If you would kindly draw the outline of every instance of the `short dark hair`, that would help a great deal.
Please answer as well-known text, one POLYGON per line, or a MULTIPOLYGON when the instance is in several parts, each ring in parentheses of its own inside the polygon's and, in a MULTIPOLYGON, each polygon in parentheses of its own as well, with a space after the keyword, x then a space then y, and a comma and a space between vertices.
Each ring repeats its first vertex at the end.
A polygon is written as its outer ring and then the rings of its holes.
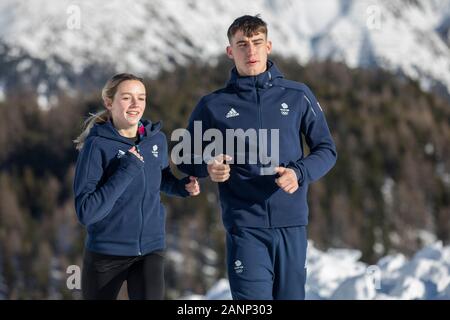
POLYGON ((265 34, 267 38, 268 31, 266 22, 261 19, 259 14, 254 16, 246 15, 240 17, 234 20, 228 29, 227 34, 229 40, 231 43, 231 39, 240 29, 246 37, 250 37, 256 34, 261 33, 265 34))

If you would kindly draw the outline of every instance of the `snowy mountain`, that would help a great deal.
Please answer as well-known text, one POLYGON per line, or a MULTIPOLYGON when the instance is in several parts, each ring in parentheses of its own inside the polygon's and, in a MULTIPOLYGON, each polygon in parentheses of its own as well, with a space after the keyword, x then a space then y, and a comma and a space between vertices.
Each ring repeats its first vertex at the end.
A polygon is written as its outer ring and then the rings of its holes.
POLYGON ((295 57, 301 64, 316 59, 331 59, 344 62, 351 67, 364 66, 378 66, 418 79, 426 89, 436 85, 450 93, 450 0, 257 0, 253 1, 223 0, 216 1, 200 0, 128 0, 95 1, 79 0, 75 2, 66 0, 3 0, 0 4, 0 98, 4 99, 5 92, 19 83, 36 87, 42 97, 41 104, 47 103, 53 89, 73 86, 86 85, 85 79, 100 83, 113 71, 129 71, 153 78, 161 69, 170 70, 176 64, 184 64, 194 59, 214 63, 227 45, 226 30, 235 17, 245 14, 260 14, 269 23, 269 36, 274 44, 274 53, 282 56, 295 57))
MULTIPOLYGON (((427 300, 431 299, 446 300, 450 299, 450 246, 443 246, 441 242, 436 242, 424 248, 418 252, 409 260, 402 254, 391 255, 380 259, 376 265, 367 265, 359 260, 361 254, 358 250, 338 249, 330 249, 326 252, 320 251, 310 241, 308 249, 308 276, 306 286, 306 299, 311 300, 323 299, 342 300, 370 300, 375 299, 379 300, 398 299, 402 300, 423 299, 427 300)), ((206 299, 210 300, 219 299, 223 300, 231 299, 228 280, 222 278, 204 295, 195 295, 183 297, 183 299, 206 299)))

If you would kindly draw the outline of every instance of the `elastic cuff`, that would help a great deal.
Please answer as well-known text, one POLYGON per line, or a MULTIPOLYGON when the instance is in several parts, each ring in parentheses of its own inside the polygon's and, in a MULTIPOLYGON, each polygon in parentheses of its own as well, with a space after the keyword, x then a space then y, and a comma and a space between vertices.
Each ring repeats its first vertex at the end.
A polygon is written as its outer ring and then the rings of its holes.
POLYGON ((189 176, 182 178, 179 183, 180 185, 180 196, 185 197, 186 197, 190 196, 189 192, 185 189, 185 185, 189 183, 190 183, 190 181, 189 176))
POLYGON ((144 165, 144 162, 142 161, 134 155, 128 152, 126 156, 121 158, 120 160, 121 162, 120 167, 127 172, 128 172, 133 175, 138 174, 136 173, 140 172, 144 165))
POLYGON ((303 176, 301 170, 294 165, 290 163, 290 164, 287 165, 287 168, 292 169, 295 173, 297 177, 297 180, 300 184, 303 180, 303 176))

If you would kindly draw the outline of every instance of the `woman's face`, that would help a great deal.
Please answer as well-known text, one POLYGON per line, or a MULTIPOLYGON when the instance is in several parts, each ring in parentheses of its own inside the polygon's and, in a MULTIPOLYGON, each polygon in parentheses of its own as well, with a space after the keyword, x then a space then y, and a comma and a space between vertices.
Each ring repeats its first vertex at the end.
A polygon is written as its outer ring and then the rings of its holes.
POLYGON ((107 108, 111 113, 114 125, 119 130, 124 130, 136 128, 145 111, 146 103, 146 93, 145 86, 140 81, 134 80, 127 80, 120 83, 112 101, 104 101, 107 108))

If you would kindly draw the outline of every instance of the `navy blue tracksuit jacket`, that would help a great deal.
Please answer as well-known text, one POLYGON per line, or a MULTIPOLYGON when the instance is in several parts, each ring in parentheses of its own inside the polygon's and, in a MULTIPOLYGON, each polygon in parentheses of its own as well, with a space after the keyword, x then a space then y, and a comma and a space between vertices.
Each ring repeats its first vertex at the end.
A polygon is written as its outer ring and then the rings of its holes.
MULTIPOLYGON (((279 161, 281 166, 291 168, 296 172, 299 182, 299 188, 294 194, 287 194, 275 184, 275 175, 260 175, 263 164, 259 161, 255 164, 231 164, 230 178, 219 186, 223 222, 228 229, 234 226, 268 228, 307 225, 308 218, 307 192, 309 183, 317 180, 326 174, 334 165, 337 157, 336 149, 320 105, 309 88, 304 84, 284 79, 277 67, 269 60, 267 70, 258 76, 240 77, 234 67, 227 86, 202 98, 190 116, 188 129, 194 138, 194 121, 201 121, 203 132, 211 128, 219 129, 225 138, 227 129, 279 129, 279 161), (302 132, 310 149, 310 154, 305 156, 303 149, 302 132)), ((205 162, 200 165, 183 163, 178 166, 181 171, 193 176, 204 177, 208 175, 205 162)), ((236 159, 239 155, 235 153, 229 155, 236 159)), ((250 151, 247 140, 246 152, 250 151)))
MULTIPOLYGON (((244 158, 244 163, 231 163, 230 179, 219 184, 223 221, 227 231, 227 267, 231 292, 234 299, 244 300, 287 299, 305 299, 307 235, 306 230, 308 219, 307 191, 309 184, 326 174, 336 162, 336 150, 321 107, 308 87, 301 83, 285 80, 274 64, 269 61, 267 70, 258 76, 240 77, 234 67, 227 86, 202 98, 191 115, 188 128, 192 139, 195 135, 196 123, 201 122, 202 134, 209 129, 219 129, 223 137, 221 149, 237 160, 244 158), (250 161, 255 143, 244 137, 236 138, 246 145, 245 151, 235 150, 230 154, 226 150, 228 129, 240 129, 245 132, 255 129, 263 136, 266 129, 267 141, 259 140, 256 147, 258 154, 261 149, 271 157, 276 150, 271 143, 271 129, 279 129, 279 165, 293 169, 298 177, 299 189, 292 194, 288 194, 275 184, 276 176, 265 168, 267 162, 257 156, 257 161, 250 161), (310 154, 305 156, 303 149, 302 133, 310 149, 310 154)), ((195 154, 195 143, 190 142, 194 149, 187 158, 191 158, 191 163, 179 164, 180 170, 197 177, 206 177, 208 173, 206 163, 192 164, 201 154, 195 154)), ((205 142, 202 151, 210 147, 205 142)), ((213 143, 220 144, 217 138, 213 143)))
POLYGON ((133 145, 128 139, 121 136, 110 122, 102 124, 95 124, 91 130, 78 157, 74 182, 75 206, 80 223, 87 227, 88 236, 86 242, 86 247, 91 251, 109 255, 132 256, 144 255, 154 251, 164 249, 165 245, 165 211, 160 199, 160 190, 170 195, 176 195, 185 197, 189 195, 184 186, 190 181, 188 177, 178 180, 170 171, 167 153, 167 143, 165 135, 160 131, 161 123, 154 124, 147 120, 141 120, 145 127, 145 133, 137 147, 144 159, 144 163, 128 151, 133 145))

